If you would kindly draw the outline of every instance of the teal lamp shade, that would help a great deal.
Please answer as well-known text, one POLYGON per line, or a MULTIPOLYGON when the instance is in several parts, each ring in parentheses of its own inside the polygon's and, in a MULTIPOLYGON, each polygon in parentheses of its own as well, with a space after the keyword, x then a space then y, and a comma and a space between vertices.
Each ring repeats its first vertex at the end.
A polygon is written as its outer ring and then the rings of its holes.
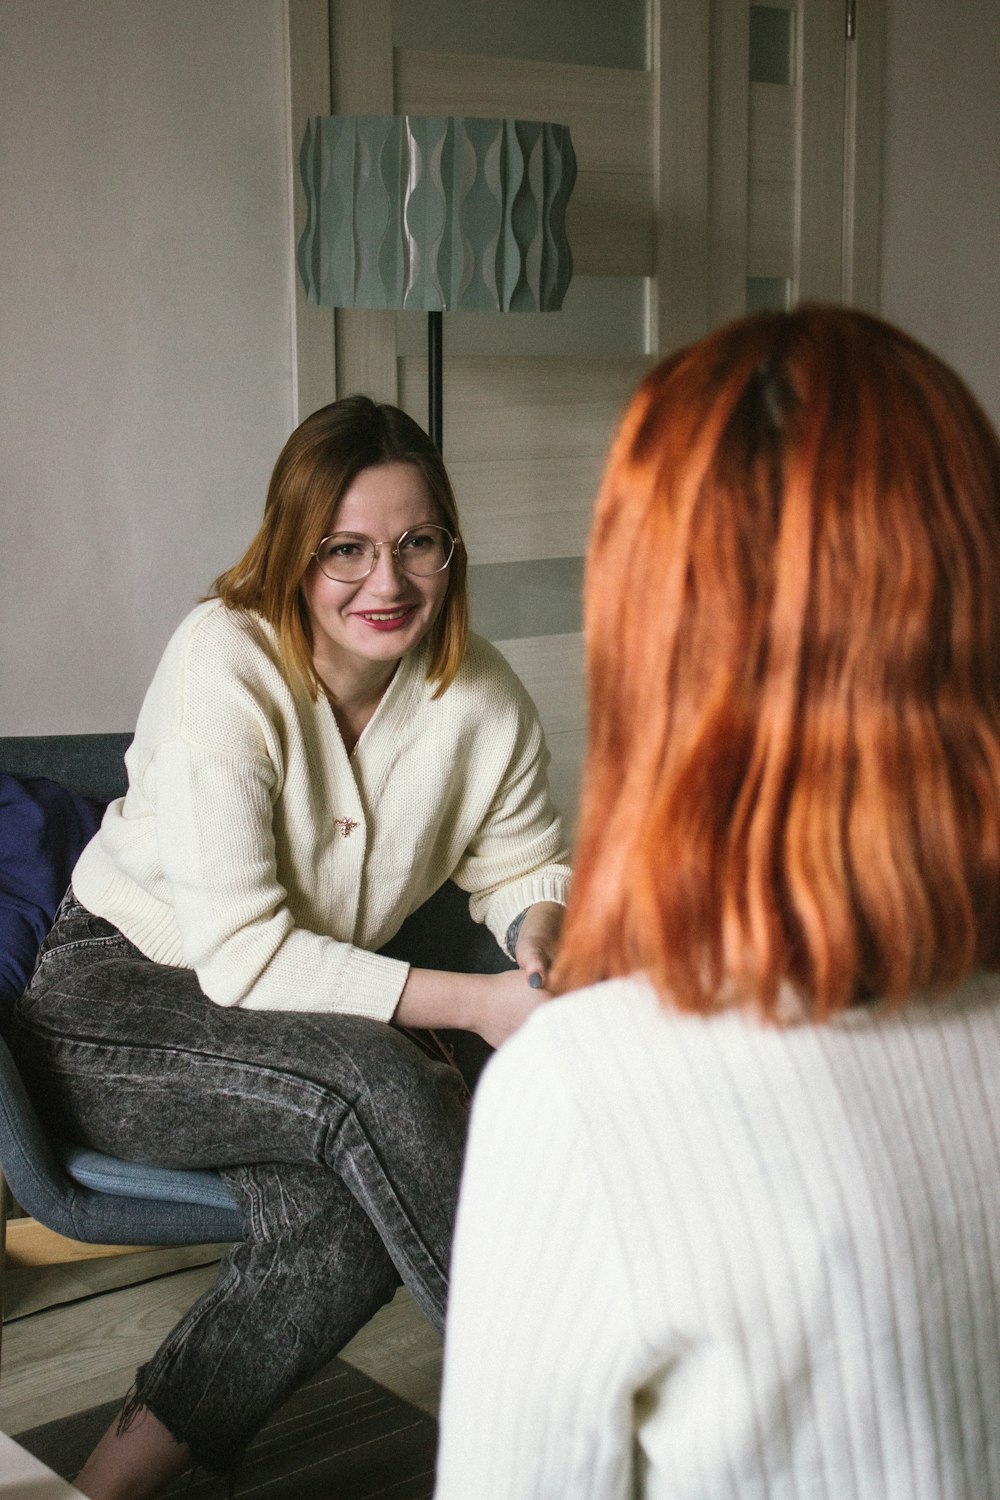
POLYGON ((533 312, 559 310, 572 274, 572 258, 565 230, 566 207, 576 176, 576 160, 567 125, 509 119, 396 116, 319 116, 308 119, 300 160, 308 217, 298 247, 298 265, 309 301, 345 308, 533 312))

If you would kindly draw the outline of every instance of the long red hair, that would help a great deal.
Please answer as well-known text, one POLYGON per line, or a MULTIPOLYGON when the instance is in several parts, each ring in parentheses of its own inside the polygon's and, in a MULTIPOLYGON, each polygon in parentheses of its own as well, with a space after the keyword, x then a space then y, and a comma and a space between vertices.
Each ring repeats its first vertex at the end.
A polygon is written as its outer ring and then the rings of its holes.
POLYGON ((694 1012, 740 1003, 778 1020, 789 992, 818 1020, 866 996, 902 997, 916 989, 952 984, 976 965, 997 967, 1000 956, 1000 443, 979 406, 955 373, 904 333, 855 310, 807 306, 740 320, 667 359, 639 387, 616 437, 597 506, 584 587, 590 729, 574 879, 555 982, 560 990, 643 970, 667 1002, 694 1012))

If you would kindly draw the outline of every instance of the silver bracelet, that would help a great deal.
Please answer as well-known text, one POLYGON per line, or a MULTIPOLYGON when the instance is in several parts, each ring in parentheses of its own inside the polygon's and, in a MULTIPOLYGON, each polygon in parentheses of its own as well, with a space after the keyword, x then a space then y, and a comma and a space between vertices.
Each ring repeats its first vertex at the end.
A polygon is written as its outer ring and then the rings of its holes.
POLYGON ((504 945, 509 957, 516 962, 516 947, 522 925, 530 908, 525 908, 513 919, 506 932, 504 945))

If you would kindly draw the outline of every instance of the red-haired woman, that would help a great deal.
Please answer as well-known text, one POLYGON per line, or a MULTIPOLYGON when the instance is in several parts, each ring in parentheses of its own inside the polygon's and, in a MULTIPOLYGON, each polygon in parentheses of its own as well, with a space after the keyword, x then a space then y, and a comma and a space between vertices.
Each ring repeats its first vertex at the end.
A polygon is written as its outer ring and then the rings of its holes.
POLYGON ((590 1500, 637 1495, 685 1500, 986 1500, 1000 1496, 1000 445, 978 406, 955 374, 901 332, 853 311, 809 307, 742 320, 667 359, 642 384, 618 433, 597 509, 585 586, 591 724, 577 861, 555 986, 573 993, 542 1008, 489 1065, 477 1096, 460 1210, 448 1328, 438 1500, 590 1500))
POLYGON ((544 999, 568 875, 559 820, 548 797, 545 744, 533 705, 498 651, 469 633, 465 561, 452 489, 436 446, 406 413, 357 395, 319 409, 291 434, 275 465, 262 523, 248 550, 174 633, 149 688, 126 761, 130 784, 82 855, 29 989, 18 1004, 13 1042, 40 1107, 63 1136, 131 1160, 178 1167, 218 1166, 243 1214, 244 1238, 225 1255, 218 1277, 141 1370, 124 1418, 107 1432, 76 1481, 93 1500, 146 1500, 192 1461, 216 1470, 232 1466, 277 1404, 336 1353, 404 1281, 432 1323, 443 1325, 450 1246, 467 1115, 458 1072, 428 1057, 407 1031, 456 1027, 497 1045, 544 999), (518 966, 512 972, 464 974, 413 966, 381 952, 407 917, 450 877, 518 966))

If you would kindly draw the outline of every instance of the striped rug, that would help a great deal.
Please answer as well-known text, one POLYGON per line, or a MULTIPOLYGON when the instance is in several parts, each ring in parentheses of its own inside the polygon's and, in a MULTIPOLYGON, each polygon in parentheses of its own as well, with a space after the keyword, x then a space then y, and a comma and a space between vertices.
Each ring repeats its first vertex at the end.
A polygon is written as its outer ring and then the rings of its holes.
MULTIPOLYGON (((429 1500, 433 1490, 437 1423, 340 1360, 335 1360, 284 1405, 249 1448, 230 1493, 228 1479, 199 1472, 183 1476, 163 1494, 188 1500, 228 1500, 231 1492, 239 1500, 380 1500, 429 1500)), ((119 1408, 116 1402, 17 1434, 17 1441, 61 1476, 71 1480, 119 1408)))

